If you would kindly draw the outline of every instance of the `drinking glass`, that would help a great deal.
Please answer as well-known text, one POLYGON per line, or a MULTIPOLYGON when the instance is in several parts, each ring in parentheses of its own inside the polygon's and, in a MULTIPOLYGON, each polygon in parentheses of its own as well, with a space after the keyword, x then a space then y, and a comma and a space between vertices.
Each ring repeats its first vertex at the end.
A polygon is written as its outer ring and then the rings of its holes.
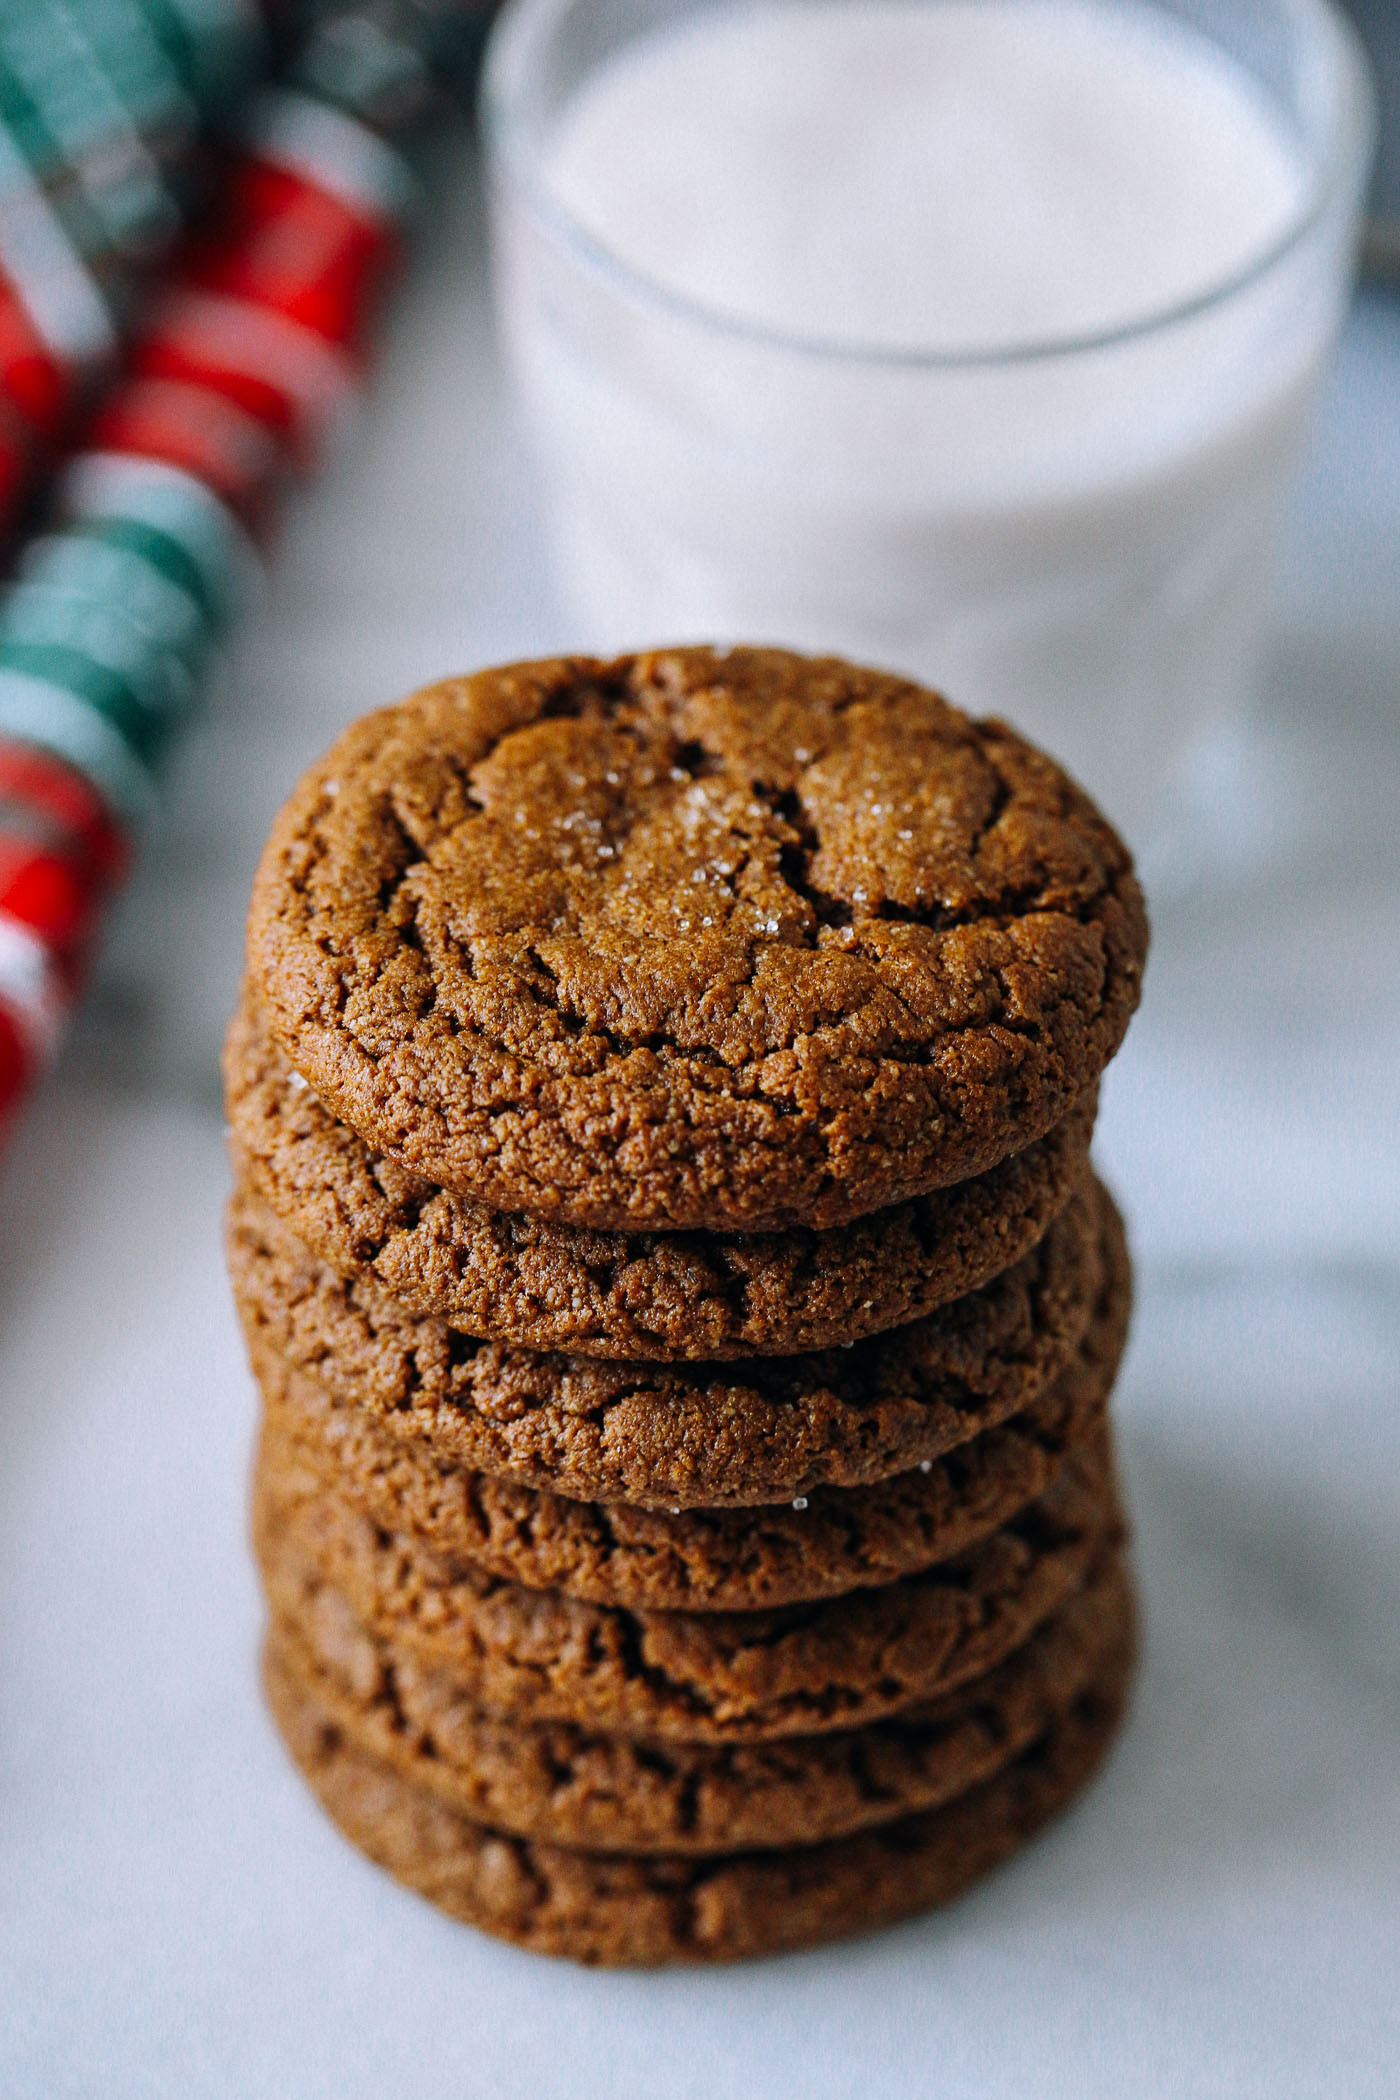
POLYGON ((1353 32, 1327 0, 1150 0, 1149 12, 1214 42, 1268 100, 1306 173, 1293 223, 1228 278, 1167 311, 1093 334, 961 350, 880 347, 789 332, 710 310, 637 273, 570 216, 548 184, 551 132, 582 82, 630 40, 710 12, 765 0, 510 0, 488 47, 483 83, 496 299, 503 337, 539 465, 555 562, 580 647, 604 650, 682 639, 770 641, 846 654, 924 677, 972 712, 1005 715, 1072 765, 1136 842, 1150 848, 1173 821, 1173 785, 1194 742, 1240 708, 1257 664, 1281 504, 1316 386, 1347 301, 1373 124, 1368 74, 1353 32))

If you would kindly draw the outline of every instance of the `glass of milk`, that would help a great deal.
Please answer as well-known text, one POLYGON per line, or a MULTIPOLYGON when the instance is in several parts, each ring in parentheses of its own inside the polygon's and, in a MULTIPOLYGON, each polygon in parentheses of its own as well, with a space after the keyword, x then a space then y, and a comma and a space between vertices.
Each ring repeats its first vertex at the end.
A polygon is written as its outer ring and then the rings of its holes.
POLYGON ((1173 819, 1173 784, 1192 745, 1240 705, 1256 658, 1281 495, 1347 291, 1373 122, 1364 60, 1329 0, 510 0, 489 48, 484 83, 498 305, 506 343, 540 461, 557 565, 581 646, 607 650, 658 640, 765 640, 839 652, 922 675, 970 710, 1009 717, 1072 764, 1139 844, 1150 847, 1173 819))

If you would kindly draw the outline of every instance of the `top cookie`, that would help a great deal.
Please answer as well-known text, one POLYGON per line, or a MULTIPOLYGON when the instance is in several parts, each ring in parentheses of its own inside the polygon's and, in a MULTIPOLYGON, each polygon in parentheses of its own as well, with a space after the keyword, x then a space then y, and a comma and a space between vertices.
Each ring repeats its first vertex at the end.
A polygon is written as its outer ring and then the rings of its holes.
POLYGON ((600 1228, 763 1230, 832 1225, 983 1171, 1047 1131, 1090 1086, 1118 1045, 1138 997, 1148 930, 1127 850, 1073 782, 1002 723, 970 721, 930 691, 893 676, 773 650, 679 649, 616 660, 567 659, 515 665, 431 687, 354 725, 304 777, 275 824, 254 883, 247 952, 266 1016, 298 1072, 367 1142, 431 1179, 494 1207, 600 1228))

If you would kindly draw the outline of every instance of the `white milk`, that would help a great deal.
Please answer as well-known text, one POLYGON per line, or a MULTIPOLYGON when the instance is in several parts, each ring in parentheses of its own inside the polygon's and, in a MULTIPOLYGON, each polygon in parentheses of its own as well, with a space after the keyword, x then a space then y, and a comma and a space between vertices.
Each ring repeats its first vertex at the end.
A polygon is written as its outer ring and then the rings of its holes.
POLYGON ((858 5, 781 7, 702 18, 628 48, 578 91, 548 147, 543 179, 575 220, 640 275, 715 310, 799 335, 887 346, 963 350, 1081 336, 1161 313, 1225 279, 1285 232, 1300 202, 1305 171, 1252 83, 1152 17, 1063 0, 945 0, 940 6, 861 0, 858 5))
POLYGON ((547 466, 561 569, 586 641, 598 647, 689 635, 827 646, 924 673, 973 710, 1006 713, 1066 755, 1129 823, 1148 823, 1163 773, 1197 725, 1220 716, 1241 687, 1255 644, 1278 495, 1318 360, 1334 328, 1345 271, 1345 206, 1332 215, 1325 258, 1306 242, 1228 298, 1211 298, 1289 236, 1313 178, 1302 147, 1252 81, 1204 40, 1143 9, 1076 0, 812 1, 703 13, 622 46, 569 97, 543 141, 537 185, 585 238, 580 248, 497 186, 503 313, 547 466))

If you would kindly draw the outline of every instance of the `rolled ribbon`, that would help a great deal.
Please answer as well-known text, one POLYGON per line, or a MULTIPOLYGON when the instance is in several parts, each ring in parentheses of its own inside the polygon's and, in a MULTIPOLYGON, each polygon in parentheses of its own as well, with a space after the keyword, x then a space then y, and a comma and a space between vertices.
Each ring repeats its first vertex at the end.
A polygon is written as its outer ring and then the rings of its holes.
POLYGON ((148 274, 179 235, 194 194, 196 149, 205 127, 243 93, 261 44, 260 20, 252 0, 30 0, 30 5, 0 9, 0 390, 0 525, 8 521, 80 401, 111 361, 148 274))
MULTIPOLYGON (((163 756, 198 695, 213 651, 240 608, 287 479, 313 466, 357 381, 368 324, 400 245, 416 182, 400 150, 460 72, 484 18, 482 8, 364 0, 356 5, 315 7, 278 83, 250 104, 204 214, 136 338, 125 374, 98 409, 86 449, 60 479, 51 528, 24 549, 15 579, 0 599, 0 1129, 53 1051, 84 978, 104 903, 125 872, 139 827, 153 809, 163 756)), ((17 325, 9 355, 38 401, 51 381, 43 357, 17 325)))

